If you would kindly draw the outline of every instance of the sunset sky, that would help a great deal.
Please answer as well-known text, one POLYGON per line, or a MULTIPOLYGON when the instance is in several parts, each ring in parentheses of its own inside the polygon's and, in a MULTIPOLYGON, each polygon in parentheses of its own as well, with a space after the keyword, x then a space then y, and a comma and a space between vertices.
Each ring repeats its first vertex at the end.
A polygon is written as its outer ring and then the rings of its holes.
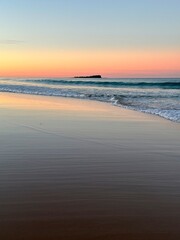
POLYGON ((109 77, 180 77, 180 0, 32 0, 28 1, 24 0, 0 0, 0 77, 55 77, 80 75, 99 74, 109 77))

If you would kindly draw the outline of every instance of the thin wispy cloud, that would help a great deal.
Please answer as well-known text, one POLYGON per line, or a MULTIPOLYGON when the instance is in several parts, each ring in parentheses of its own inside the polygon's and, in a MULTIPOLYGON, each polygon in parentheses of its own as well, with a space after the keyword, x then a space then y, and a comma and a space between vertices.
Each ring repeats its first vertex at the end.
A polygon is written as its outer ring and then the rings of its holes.
POLYGON ((9 45, 17 45, 22 44, 25 42, 21 40, 7 39, 5 40, 0 40, 0 44, 9 45))

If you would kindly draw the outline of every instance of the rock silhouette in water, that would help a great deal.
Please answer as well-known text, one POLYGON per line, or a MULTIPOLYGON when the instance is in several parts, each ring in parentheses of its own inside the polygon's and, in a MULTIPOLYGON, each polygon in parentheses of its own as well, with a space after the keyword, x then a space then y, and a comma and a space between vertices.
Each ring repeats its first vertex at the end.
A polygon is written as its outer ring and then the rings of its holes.
POLYGON ((102 78, 102 76, 100 75, 92 75, 88 76, 76 76, 73 78, 102 78))

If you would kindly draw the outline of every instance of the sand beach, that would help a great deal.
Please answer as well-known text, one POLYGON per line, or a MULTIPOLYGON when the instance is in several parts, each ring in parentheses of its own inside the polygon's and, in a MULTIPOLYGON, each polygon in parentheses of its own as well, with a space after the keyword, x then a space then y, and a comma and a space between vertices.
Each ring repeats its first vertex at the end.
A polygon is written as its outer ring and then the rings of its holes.
POLYGON ((7 240, 24 240, 81 239, 85 240, 96 239, 126 240, 143 239, 153 240, 158 239, 171 240, 180 238, 180 190, 179 186, 180 180, 180 125, 176 123, 154 116, 120 108, 99 102, 85 100, 17 94, 1 93, 0 100, 0 239, 7 240))

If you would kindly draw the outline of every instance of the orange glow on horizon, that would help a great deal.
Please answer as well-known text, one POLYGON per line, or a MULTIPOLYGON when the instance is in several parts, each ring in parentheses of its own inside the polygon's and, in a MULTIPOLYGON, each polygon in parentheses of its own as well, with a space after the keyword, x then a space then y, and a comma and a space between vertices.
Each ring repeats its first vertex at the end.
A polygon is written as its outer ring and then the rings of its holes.
POLYGON ((136 51, 98 51, 65 51, 29 50, 1 50, 0 57, 0 76, 3 77, 72 77, 77 75, 100 74, 104 76, 134 77, 165 76, 180 76, 180 51, 167 50, 153 51, 148 50, 136 51))

